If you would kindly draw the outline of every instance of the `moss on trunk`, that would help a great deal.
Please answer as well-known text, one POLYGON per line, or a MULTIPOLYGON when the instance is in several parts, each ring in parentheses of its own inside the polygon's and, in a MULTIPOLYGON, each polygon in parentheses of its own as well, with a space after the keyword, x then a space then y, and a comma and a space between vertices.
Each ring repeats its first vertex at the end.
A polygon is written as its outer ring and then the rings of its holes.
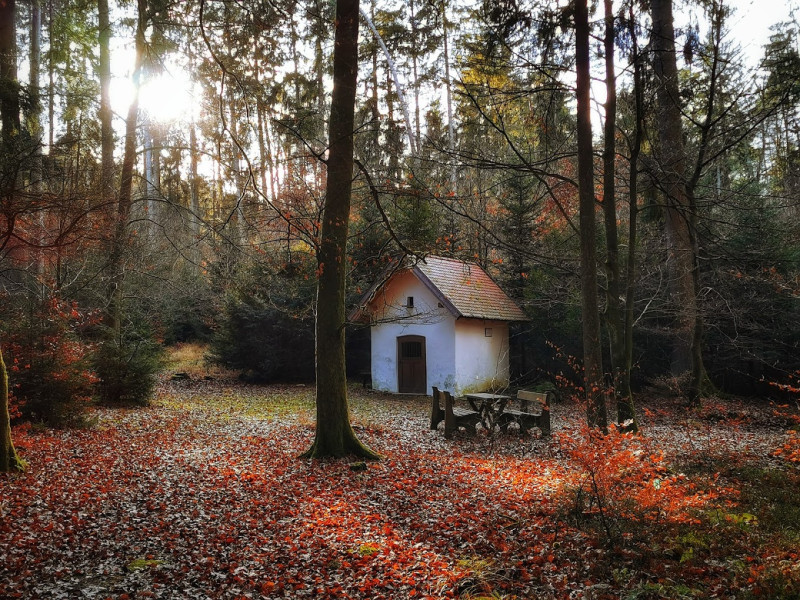
POLYGON ((0 472, 5 472, 24 471, 25 467, 25 463, 21 460, 17 453, 12 440, 10 422, 10 416, 8 406, 8 377, 6 367, 0 350, 0 391, 2 394, 2 406, 0 406, 0 472))

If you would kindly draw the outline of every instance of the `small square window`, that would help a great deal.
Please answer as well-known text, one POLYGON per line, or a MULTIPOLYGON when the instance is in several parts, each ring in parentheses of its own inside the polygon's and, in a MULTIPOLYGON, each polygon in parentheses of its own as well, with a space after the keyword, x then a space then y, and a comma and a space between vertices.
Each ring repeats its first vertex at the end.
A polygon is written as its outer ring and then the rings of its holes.
POLYGON ((492 337, 492 328, 485 328, 485 337, 492 337))
POLYGON ((408 296, 407 299, 406 307, 409 308, 413 308, 414 306, 414 297, 412 296, 408 296))

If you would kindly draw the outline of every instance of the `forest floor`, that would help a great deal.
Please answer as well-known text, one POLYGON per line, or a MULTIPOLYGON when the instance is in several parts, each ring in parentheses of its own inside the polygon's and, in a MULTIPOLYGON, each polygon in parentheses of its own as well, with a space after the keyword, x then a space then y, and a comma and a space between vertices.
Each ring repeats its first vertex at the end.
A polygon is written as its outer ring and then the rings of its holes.
POLYGON ((140 409, 93 409, 93 426, 77 430, 16 428, 14 440, 30 467, 23 475, 0 475, 0 598, 362 598, 366 599, 447 598, 800 598, 800 502, 798 469, 773 454, 786 442, 791 420, 769 403, 714 399, 693 412, 653 390, 639 401, 643 435, 593 439, 581 426, 582 410, 564 399, 553 405, 554 436, 546 438, 515 433, 453 437, 428 429, 429 400, 423 397, 397 397, 351 387, 353 425, 360 438, 384 457, 360 470, 351 461, 308 461, 296 457, 311 445, 314 433, 313 387, 244 385, 231 381, 162 381, 151 407, 140 409))

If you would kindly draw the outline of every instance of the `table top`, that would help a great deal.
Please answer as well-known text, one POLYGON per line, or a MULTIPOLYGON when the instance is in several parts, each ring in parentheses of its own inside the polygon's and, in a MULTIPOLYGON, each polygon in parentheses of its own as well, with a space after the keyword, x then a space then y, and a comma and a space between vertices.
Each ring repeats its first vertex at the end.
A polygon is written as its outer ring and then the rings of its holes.
POLYGON ((467 398, 470 398, 484 400, 491 400, 510 399, 510 396, 501 394, 487 393, 483 392, 481 393, 468 393, 463 395, 467 398))

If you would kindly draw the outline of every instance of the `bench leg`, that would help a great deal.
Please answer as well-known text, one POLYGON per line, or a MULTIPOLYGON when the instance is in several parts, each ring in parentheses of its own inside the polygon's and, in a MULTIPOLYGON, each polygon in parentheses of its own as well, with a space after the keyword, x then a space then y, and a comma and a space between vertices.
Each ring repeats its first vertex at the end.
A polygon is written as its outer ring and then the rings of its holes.
POLYGON ((511 416, 506 414, 501 414, 497 423, 501 431, 504 435, 507 432, 508 426, 516 420, 511 416))
POLYGON ((550 410, 548 405, 545 405, 539 418, 539 427, 541 430, 543 435, 549 436, 551 432, 550 410))
POLYGON ((446 439, 450 439, 454 431, 456 431, 458 427, 455 419, 453 415, 448 411, 446 410, 444 420, 445 425, 444 428, 444 434, 446 439))
POLYGON ((444 412, 438 405, 435 401, 432 405, 430 419, 430 429, 435 430, 438 428, 438 424, 445 419, 444 412))
POLYGON ((445 413, 442 409, 440 400, 441 396, 441 392, 435 386, 432 389, 431 412, 430 417, 430 430, 436 430, 439 423, 445 419, 445 413))
POLYGON ((457 430, 458 426, 455 416, 453 413, 453 401, 452 397, 449 393, 445 392, 444 397, 445 408, 444 409, 444 421, 445 425, 444 430, 446 440, 451 438, 453 432, 457 430))

